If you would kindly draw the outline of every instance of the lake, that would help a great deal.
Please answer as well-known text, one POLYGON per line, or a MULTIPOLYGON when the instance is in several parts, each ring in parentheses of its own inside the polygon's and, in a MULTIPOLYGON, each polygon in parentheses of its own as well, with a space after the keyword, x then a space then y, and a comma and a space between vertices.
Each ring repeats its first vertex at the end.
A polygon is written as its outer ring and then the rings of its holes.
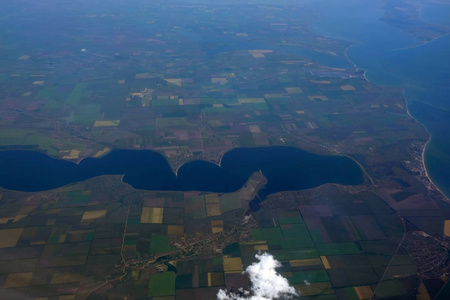
POLYGON ((23 191, 37 191, 48 190, 102 175, 115 175, 124 174, 123 181, 138 189, 155 190, 230 192, 236 191, 244 185, 252 173, 261 170, 268 180, 265 193, 269 194, 281 191, 312 188, 327 183, 334 183, 348 185, 362 184, 364 180, 363 172, 357 163, 348 157, 340 156, 324 156, 311 153, 292 147, 264 147, 260 148, 237 148, 226 153, 222 158, 220 166, 214 163, 203 161, 192 161, 181 166, 178 170, 177 175, 172 170, 165 157, 156 152, 148 150, 125 150, 117 149, 100 158, 85 158, 78 164, 50 157, 45 154, 35 151, 0 151, 0 186, 9 189, 23 191))

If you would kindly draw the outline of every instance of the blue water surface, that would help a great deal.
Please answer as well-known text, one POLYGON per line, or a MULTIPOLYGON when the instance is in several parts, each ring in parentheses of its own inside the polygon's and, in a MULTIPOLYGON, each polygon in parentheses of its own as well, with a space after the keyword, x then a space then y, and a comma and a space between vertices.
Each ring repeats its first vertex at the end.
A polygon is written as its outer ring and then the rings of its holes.
MULTIPOLYGON (((450 137, 448 133, 450 126, 450 34, 423 45, 418 45, 418 41, 396 28, 380 20, 384 16, 383 2, 372 0, 365 1, 347 0, 334 1, 326 0, 310 2, 312 7, 320 12, 321 18, 310 27, 315 33, 352 42, 354 46, 350 47, 347 52, 348 58, 358 67, 367 70, 366 75, 367 79, 378 85, 396 86, 404 88, 409 112, 415 119, 424 125, 431 135, 431 139, 425 150, 425 165, 430 178, 446 195, 450 197, 450 137)), ((422 16, 425 21, 449 25, 449 19, 450 5, 429 2, 424 7, 422 16)))
POLYGON ((41 191, 55 188, 101 175, 115 175, 124 174, 123 181, 138 189, 155 190, 229 192, 236 191, 244 185, 252 173, 261 170, 268 180, 266 194, 289 190, 312 188, 327 183, 334 183, 350 185, 363 183, 363 173, 358 164, 350 158, 341 156, 322 156, 291 147, 263 147, 261 148, 239 148, 229 151, 223 156, 220 166, 214 163, 203 161, 195 161, 182 165, 175 175, 165 157, 156 152, 148 150, 114 150, 110 153, 100 158, 85 158, 79 164, 52 158, 42 153, 35 151, 0 151, 0 186, 8 189, 24 191, 41 191))

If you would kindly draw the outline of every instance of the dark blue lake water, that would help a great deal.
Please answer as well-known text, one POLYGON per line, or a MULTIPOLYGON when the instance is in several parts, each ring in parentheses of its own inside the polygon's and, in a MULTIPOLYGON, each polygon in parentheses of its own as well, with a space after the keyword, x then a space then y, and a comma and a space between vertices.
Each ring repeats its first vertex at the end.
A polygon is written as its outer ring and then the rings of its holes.
MULTIPOLYGON (((380 21, 384 14, 382 1, 373 1, 343 0, 337 1, 320 0, 311 2, 311 6, 321 12, 321 19, 311 26, 312 30, 319 34, 359 43, 347 50, 348 58, 359 67, 367 70, 366 77, 374 83, 382 85, 396 86, 404 88, 409 111, 413 117, 425 126, 430 133, 432 137, 425 150, 425 165, 431 179, 446 195, 450 197, 450 139, 448 133, 450 125, 450 34, 424 45, 416 47, 416 40, 394 27, 380 21)), ((424 7, 422 14, 423 19, 428 22, 449 25, 450 4, 428 2, 424 7)), ((333 67, 333 62, 328 61, 320 61, 333 67)), ((334 64, 339 67, 340 62, 334 64)))
POLYGON ((179 168, 176 176, 165 158, 159 153, 152 151, 124 150, 114 150, 107 155, 100 158, 86 158, 78 164, 52 158, 42 153, 33 151, 0 151, 0 186, 8 189, 24 191, 41 191, 55 188, 101 175, 113 175, 124 174, 123 181, 138 189, 158 190, 229 192, 235 191, 242 187, 253 172, 261 170, 268 180, 265 193, 269 194, 281 191, 311 188, 327 183, 335 183, 349 185, 359 184, 363 182, 363 174, 358 164, 348 157, 336 156, 326 156, 316 155, 293 147, 266 147, 262 148, 240 148, 229 151, 223 156, 220 167, 216 164, 204 161, 194 161, 183 165, 179 168))

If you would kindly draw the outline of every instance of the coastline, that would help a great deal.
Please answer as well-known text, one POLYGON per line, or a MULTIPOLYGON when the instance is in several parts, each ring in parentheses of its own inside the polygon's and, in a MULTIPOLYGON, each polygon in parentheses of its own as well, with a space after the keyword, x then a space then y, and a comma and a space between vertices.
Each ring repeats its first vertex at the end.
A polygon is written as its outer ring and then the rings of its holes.
POLYGON ((435 184, 429 175, 425 162, 425 153, 426 149, 432 138, 431 134, 425 125, 416 119, 412 116, 409 110, 408 102, 405 95, 405 87, 403 90, 403 96, 405 100, 406 104, 406 111, 409 116, 418 123, 424 128, 428 135, 428 139, 427 140, 423 146, 421 153, 421 161, 422 169, 420 173, 420 176, 424 176, 427 180, 427 182, 423 182, 423 180, 421 180, 427 187, 429 189, 437 191, 444 196, 444 199, 448 202, 450 202, 450 200, 448 196, 435 184))
POLYGON ((433 42, 437 40, 445 37, 449 35, 450 35, 450 33, 446 33, 433 39, 429 41, 423 42, 419 44, 407 47, 400 48, 396 48, 389 50, 392 51, 398 51, 412 49, 421 47, 433 42))
MULTIPOLYGON (((430 176, 425 164, 425 152, 428 145, 432 138, 431 134, 426 126, 418 120, 412 116, 409 110, 409 103, 407 98, 405 95, 405 87, 401 87, 402 89, 402 93, 406 109, 408 116, 423 127, 428 134, 428 138, 423 147, 421 153, 421 161, 422 169, 419 176, 422 176, 426 178, 426 182, 422 181, 429 191, 438 191, 443 197, 446 201, 450 202, 449 198, 433 181, 430 176)), ((322 34, 312 29, 311 26, 315 23, 313 23, 308 26, 308 30, 309 30, 315 34, 327 37, 328 38, 338 39, 347 41, 351 44, 345 49, 344 54, 346 58, 349 62, 355 69, 359 70, 363 70, 363 78, 368 82, 380 86, 385 86, 372 81, 367 78, 366 73, 370 70, 358 67, 356 63, 349 57, 348 52, 350 48, 358 46, 363 43, 360 41, 355 41, 349 37, 349 39, 338 37, 331 36, 326 34, 322 34)), ((401 48, 392 49, 389 51, 396 51, 409 49, 421 47, 441 38, 448 36, 450 33, 447 33, 422 44, 401 48)), ((316 22, 321 19, 322 15, 319 11, 319 19, 314 22, 316 22)), ((363 167, 364 172, 366 172, 363 167)))

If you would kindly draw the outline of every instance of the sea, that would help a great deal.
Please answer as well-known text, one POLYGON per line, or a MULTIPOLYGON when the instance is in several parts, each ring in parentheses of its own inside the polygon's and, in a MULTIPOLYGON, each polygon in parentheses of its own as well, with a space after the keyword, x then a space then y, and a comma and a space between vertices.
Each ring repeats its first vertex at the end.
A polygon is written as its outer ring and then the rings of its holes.
MULTIPOLYGON (((350 62, 358 68, 366 70, 365 77, 371 82, 378 85, 403 87, 409 113, 412 117, 423 125, 430 134, 430 139, 424 150, 424 163, 428 175, 433 182, 446 196, 450 198, 450 35, 443 36, 425 44, 419 44, 417 40, 399 29, 379 20, 384 16, 383 1, 373 0, 317 0, 308 2, 307 6, 320 12, 320 19, 311 25, 310 29, 315 33, 337 39, 346 40, 354 44, 345 51, 350 62)), ((422 18, 425 22, 450 26, 450 5, 437 2, 425 2, 421 12, 422 18)), ((329 58, 324 62, 317 56, 318 61, 329 66, 344 67, 342 60, 333 61, 329 58)))

